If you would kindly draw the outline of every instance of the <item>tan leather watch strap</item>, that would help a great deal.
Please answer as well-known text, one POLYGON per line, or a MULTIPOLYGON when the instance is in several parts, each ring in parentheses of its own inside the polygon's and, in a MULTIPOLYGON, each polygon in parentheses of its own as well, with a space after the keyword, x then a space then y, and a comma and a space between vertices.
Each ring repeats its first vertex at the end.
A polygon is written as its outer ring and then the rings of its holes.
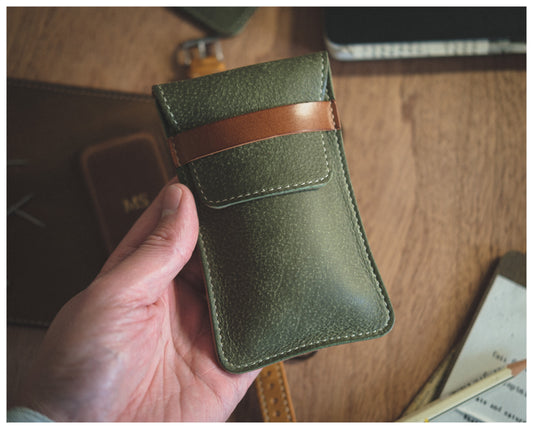
POLYGON ((211 123, 184 131, 168 139, 177 166, 226 150, 258 141, 286 135, 308 132, 329 131, 340 129, 340 124, 335 101, 319 101, 286 105, 249 113, 211 123))
POLYGON ((255 381, 259 402, 263 417, 264 422, 295 422, 296 420, 287 380, 283 363, 279 362, 263 368, 255 381))

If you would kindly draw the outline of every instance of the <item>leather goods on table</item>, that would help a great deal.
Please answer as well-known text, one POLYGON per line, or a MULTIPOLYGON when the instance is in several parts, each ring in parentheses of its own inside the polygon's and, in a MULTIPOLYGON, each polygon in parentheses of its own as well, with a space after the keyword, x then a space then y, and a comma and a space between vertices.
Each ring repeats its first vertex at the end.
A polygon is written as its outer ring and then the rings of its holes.
POLYGON ((215 35, 225 37, 234 36, 242 31, 255 11, 256 7, 182 7, 178 9, 183 11, 215 35))
MULTIPOLYGON (((99 172, 108 179, 115 176, 114 195, 108 195, 110 201, 124 207, 124 198, 128 207, 123 214, 107 220, 114 225, 115 235, 110 241, 111 248, 143 210, 144 199, 151 199, 159 191, 163 169, 166 176, 173 175, 173 169, 167 155, 166 143, 152 96, 97 90, 13 79, 8 79, 7 92, 7 209, 14 208, 7 217, 7 315, 9 323, 43 326, 47 326, 62 306, 91 282, 105 261, 108 252, 104 246, 97 217, 80 163, 80 155, 87 147, 132 136, 131 145, 124 143, 120 154, 115 153, 123 162, 99 172), (135 184, 126 179, 132 175, 131 166, 138 166, 140 162, 147 167, 134 172, 138 178, 135 184), (158 166, 155 153, 163 152, 163 166, 158 166), (138 158, 138 145, 142 146, 142 159, 138 158)), ((99 151, 101 161, 105 160, 104 151, 99 151)), ((112 207, 106 206, 106 214, 112 207)))
POLYGON ((191 188, 196 198, 200 224, 199 246, 204 268, 218 357, 225 370, 237 373, 255 369, 324 347, 378 337, 391 330, 394 318, 390 302, 369 248, 357 208, 346 165, 341 132, 334 114, 334 97, 327 53, 319 53, 305 56, 246 67, 184 81, 158 85, 153 88, 171 145, 180 180, 191 188), (207 126, 219 132, 241 115, 271 115, 271 109, 303 103, 328 103, 325 122, 323 113, 310 113, 317 122, 326 123, 325 129, 308 131, 297 121, 279 124, 261 123, 268 135, 254 141, 255 129, 241 130, 248 142, 209 154, 209 147, 202 147, 202 157, 192 160, 180 160, 180 134, 195 128, 207 126))

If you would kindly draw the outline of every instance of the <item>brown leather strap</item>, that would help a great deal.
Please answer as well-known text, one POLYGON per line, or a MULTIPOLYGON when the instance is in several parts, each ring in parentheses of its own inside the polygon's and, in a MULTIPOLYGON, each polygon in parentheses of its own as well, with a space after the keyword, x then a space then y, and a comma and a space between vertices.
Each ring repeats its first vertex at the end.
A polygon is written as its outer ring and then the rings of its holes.
POLYGON ((255 382, 257 392, 264 422, 295 422, 296 420, 285 372, 284 367, 282 362, 278 362, 262 369, 255 382))
POLYGON ((340 130, 340 123, 336 108, 335 101, 319 101, 281 106, 242 115, 215 122, 184 131, 169 139, 174 161, 177 166, 226 150, 254 142, 280 136, 308 132, 340 130))

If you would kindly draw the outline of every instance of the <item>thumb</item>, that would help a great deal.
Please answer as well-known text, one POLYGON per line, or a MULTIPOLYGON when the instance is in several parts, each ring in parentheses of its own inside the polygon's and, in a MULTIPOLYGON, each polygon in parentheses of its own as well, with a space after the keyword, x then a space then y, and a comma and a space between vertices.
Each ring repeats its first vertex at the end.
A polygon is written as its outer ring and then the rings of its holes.
POLYGON ((153 231, 148 235, 135 251, 108 272, 98 279, 98 283, 105 283, 104 288, 117 299, 124 299, 128 302, 133 301, 139 304, 148 305, 156 301, 166 289, 190 258, 195 247, 198 235, 198 219, 193 195, 187 187, 181 184, 172 184, 166 188, 162 197, 160 219, 153 231))

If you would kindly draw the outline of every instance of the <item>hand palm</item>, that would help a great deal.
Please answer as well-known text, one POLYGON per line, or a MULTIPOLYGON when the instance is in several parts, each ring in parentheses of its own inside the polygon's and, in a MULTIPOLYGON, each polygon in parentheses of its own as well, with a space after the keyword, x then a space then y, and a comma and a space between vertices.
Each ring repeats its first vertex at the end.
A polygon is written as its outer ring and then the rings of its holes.
MULTIPOLYGON (((139 335, 144 336, 147 343, 144 349, 149 366, 153 368, 135 388, 135 396, 139 401, 128 404, 120 415, 119 420, 156 420, 207 421, 227 419, 235 406, 257 374, 232 375, 222 370, 216 361, 206 300, 201 277, 199 260, 195 257, 170 286, 160 301, 150 309, 151 333, 146 335, 146 325, 141 321, 139 335)), ((133 359, 130 363, 133 372, 138 369, 138 359, 133 359)))

